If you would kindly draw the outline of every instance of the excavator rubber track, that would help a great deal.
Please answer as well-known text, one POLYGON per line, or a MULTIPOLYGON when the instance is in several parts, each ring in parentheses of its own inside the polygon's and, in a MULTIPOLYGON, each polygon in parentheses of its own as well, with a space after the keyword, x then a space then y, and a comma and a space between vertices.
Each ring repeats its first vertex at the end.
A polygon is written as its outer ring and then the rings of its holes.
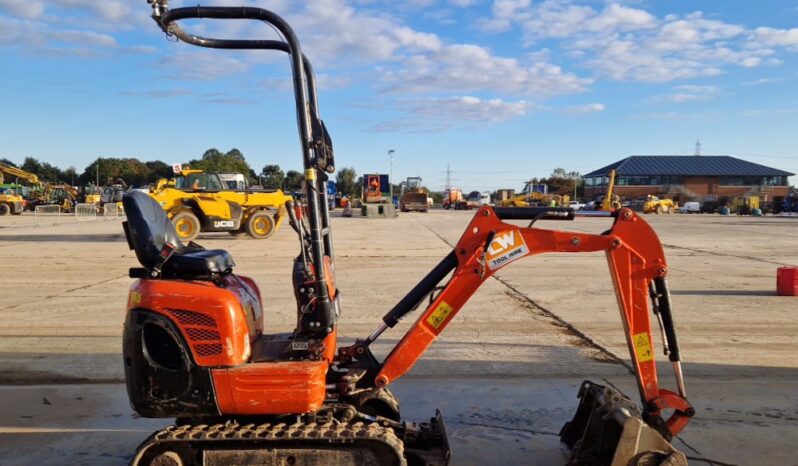
POLYGON ((155 433, 140 445, 129 466, 235 466, 242 465, 275 466, 291 465, 298 466, 348 465, 385 466, 406 466, 403 443, 394 433, 393 429, 381 426, 376 423, 328 421, 322 422, 304 422, 300 420, 294 423, 271 423, 239 425, 235 422, 213 425, 206 424, 170 426, 155 433))

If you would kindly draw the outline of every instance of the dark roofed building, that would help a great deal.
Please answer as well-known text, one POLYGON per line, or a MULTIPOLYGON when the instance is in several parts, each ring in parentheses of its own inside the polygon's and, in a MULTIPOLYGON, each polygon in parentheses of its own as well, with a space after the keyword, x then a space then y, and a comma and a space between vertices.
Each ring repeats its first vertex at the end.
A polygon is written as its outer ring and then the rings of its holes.
POLYGON ((591 199, 606 192, 610 171, 614 169, 616 173, 616 182, 615 193, 624 198, 632 198, 649 194, 672 198, 678 201, 695 200, 703 201, 742 195, 760 195, 771 201, 775 198, 786 196, 789 191, 788 177, 796 174, 727 156, 634 155, 584 175, 586 197, 591 199))

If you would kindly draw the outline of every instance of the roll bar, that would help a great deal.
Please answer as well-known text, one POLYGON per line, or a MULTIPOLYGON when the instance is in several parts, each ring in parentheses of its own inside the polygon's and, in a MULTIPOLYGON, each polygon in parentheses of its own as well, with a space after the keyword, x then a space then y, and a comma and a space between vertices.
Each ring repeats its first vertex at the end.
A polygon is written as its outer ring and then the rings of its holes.
POLYGON ((274 12, 256 7, 186 7, 169 9, 167 0, 146 0, 152 5, 153 11, 152 17, 166 34, 189 44, 206 48, 229 49, 277 50, 288 53, 291 65, 296 112, 307 190, 308 218, 310 226, 311 258, 316 267, 316 295, 322 307, 330 308, 329 294, 326 284, 323 258, 326 254, 332 256, 332 241, 329 233, 324 234, 323 229, 329 230, 329 220, 322 211, 322 203, 326 204, 326 176, 323 172, 333 173, 335 169, 330 138, 319 116, 313 69, 308 59, 303 54, 296 34, 287 22, 274 12), (209 38, 188 33, 176 23, 186 19, 258 20, 274 27, 284 40, 249 40, 209 38))

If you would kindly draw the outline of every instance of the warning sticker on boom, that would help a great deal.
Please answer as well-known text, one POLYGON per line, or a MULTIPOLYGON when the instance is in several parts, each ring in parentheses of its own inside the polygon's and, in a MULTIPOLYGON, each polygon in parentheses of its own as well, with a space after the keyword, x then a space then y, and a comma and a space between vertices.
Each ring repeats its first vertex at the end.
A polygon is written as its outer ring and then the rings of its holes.
POLYGON ((637 357, 639 363, 646 362, 653 360, 653 354, 651 345, 648 333, 644 333, 633 334, 633 340, 637 357))
POLYGON ((493 238, 487 250, 486 257, 487 264, 490 270, 495 270, 527 255, 529 252, 522 235, 519 230, 510 230, 498 234, 493 238))
POLYGON ((431 313, 427 319, 427 323, 436 329, 439 329, 440 327, 445 321, 449 315, 453 312, 453 308, 445 302, 443 300, 436 309, 431 313))

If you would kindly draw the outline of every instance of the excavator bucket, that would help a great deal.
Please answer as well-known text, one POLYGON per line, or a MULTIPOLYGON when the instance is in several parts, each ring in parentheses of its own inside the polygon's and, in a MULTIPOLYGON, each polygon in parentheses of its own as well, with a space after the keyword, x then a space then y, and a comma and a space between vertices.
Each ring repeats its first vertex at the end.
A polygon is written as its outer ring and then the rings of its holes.
POLYGON ((561 442, 572 453, 568 466, 687 466, 687 459, 682 453, 674 449, 661 433, 650 427, 643 421, 639 408, 627 397, 617 390, 585 380, 581 387, 578 396, 581 400, 574 418, 563 426, 560 433, 561 442))

